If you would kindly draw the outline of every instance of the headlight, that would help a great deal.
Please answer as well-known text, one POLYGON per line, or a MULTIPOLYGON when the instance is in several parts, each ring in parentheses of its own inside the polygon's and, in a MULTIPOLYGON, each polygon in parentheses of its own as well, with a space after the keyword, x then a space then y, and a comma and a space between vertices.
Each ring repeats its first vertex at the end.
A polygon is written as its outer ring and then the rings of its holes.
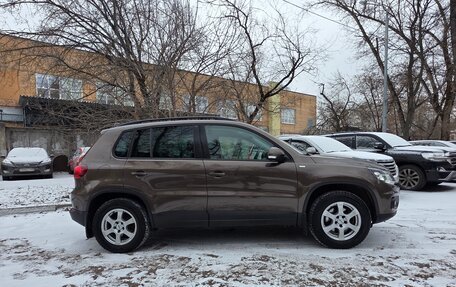
POLYGON ((7 166, 15 166, 13 164, 10 160, 6 159, 4 159, 1 164, 7 166))
POLYGON ((448 155, 443 152, 424 152, 420 154, 422 155, 422 157, 428 160, 435 161, 445 161, 448 159, 448 155))
POLYGON ((387 171, 385 171, 377 169, 369 169, 376 178, 380 181, 384 182, 388 184, 393 185, 395 184, 395 181, 392 175, 387 171))
POLYGON ((52 163, 52 160, 48 159, 50 160, 45 160, 40 163, 40 165, 47 165, 52 163))

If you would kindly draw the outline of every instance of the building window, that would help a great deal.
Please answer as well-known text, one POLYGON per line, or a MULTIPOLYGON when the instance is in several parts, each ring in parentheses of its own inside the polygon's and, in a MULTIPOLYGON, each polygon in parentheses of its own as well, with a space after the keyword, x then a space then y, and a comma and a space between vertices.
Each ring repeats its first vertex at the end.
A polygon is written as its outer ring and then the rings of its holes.
POLYGON ((97 87, 96 98, 98 103, 111 105, 115 105, 134 106, 134 103, 130 96, 121 88, 119 87, 104 83, 97 83, 97 87))
POLYGON ((171 96, 167 94, 162 94, 160 98, 159 105, 159 109, 162 110, 171 110, 173 109, 173 105, 171 96))
POLYGON ((315 123, 314 125, 314 119, 311 118, 307 120, 307 128, 311 128, 314 127, 315 123))
POLYGON ((225 100, 227 101, 222 101, 218 102, 217 107, 217 113, 222 117, 231 119, 235 119, 239 118, 237 117, 235 101, 231 100, 225 100))
POLYGON ((293 109, 286 108, 281 110, 281 123, 288 124, 295 124, 295 110, 293 109))
MULTIPOLYGON (((247 114, 250 118, 250 116, 254 111, 256 107, 256 105, 253 105, 251 104, 247 106, 247 114)), ((258 110, 258 112, 254 119, 256 121, 261 121, 262 119, 262 114, 261 110, 258 110)))
POLYGON ((60 78, 59 80, 60 94, 60 99, 76 100, 81 98, 82 90, 82 81, 77 79, 67 78, 60 78))
POLYGON ((40 74, 36 74, 36 90, 37 96, 45 98, 60 99, 72 99, 76 100, 81 98, 82 90, 82 81, 77 79, 60 77, 55 76, 51 75, 40 74))
MULTIPOLYGON (((194 97, 195 105, 195 112, 198 113, 202 113, 206 112, 209 104, 208 103, 208 98, 203 96, 196 96, 194 97)), ((186 95, 183 97, 184 101, 184 107, 186 111, 191 111, 191 107, 192 105, 191 100, 191 96, 190 95, 186 95)))

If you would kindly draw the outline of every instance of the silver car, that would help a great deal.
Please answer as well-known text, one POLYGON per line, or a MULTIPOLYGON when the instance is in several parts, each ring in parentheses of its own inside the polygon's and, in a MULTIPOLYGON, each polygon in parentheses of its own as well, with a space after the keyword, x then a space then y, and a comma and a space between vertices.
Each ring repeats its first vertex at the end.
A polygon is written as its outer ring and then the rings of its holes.
POLYGON ((18 147, 11 150, 1 164, 1 171, 3 180, 7 180, 19 177, 39 175, 45 177, 52 178, 53 175, 52 160, 44 148, 32 147, 18 147))
POLYGON ((358 151, 353 150, 344 144, 334 139, 323 136, 288 135, 283 135, 278 138, 290 144, 303 153, 318 154, 329 156, 339 157, 373 161, 380 165, 381 165, 388 169, 394 178, 397 183, 398 181, 398 168, 393 158, 389 156, 385 155, 368 152, 358 151))

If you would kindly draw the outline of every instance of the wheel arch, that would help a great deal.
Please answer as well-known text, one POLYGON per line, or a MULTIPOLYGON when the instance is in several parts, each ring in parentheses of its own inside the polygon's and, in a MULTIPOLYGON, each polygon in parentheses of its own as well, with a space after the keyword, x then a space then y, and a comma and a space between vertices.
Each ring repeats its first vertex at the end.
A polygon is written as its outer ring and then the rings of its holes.
POLYGON ((145 199, 141 198, 136 192, 126 190, 112 189, 109 189, 98 192, 91 200, 88 209, 86 223, 85 225, 86 237, 89 238, 93 237, 94 235, 92 228, 93 217, 94 217, 96 211, 101 205, 109 200, 119 198, 124 198, 132 200, 136 202, 142 206, 145 210, 152 228, 153 226, 153 222, 147 205, 145 199))
POLYGON ((332 191, 338 191, 336 190, 345 191, 351 193, 361 198, 366 204, 371 214, 372 222, 376 222, 377 218, 378 205, 374 195, 372 191, 368 188, 355 183, 329 183, 325 184, 321 184, 312 188, 308 193, 304 202, 302 210, 302 215, 301 217, 302 221, 300 225, 304 227, 307 233, 308 214, 313 203, 316 199, 322 195, 332 191))

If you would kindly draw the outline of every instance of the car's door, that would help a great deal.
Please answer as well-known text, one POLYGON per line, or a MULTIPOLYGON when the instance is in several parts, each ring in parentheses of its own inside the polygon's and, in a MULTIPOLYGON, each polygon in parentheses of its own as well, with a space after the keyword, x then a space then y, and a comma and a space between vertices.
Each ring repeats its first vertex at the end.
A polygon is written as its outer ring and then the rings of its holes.
POLYGON ((141 195, 146 196, 150 206, 150 210, 153 215, 153 220, 156 227, 177 226, 208 226, 206 178, 204 166, 201 157, 201 147, 199 143, 198 127, 194 125, 184 125, 180 126, 164 126, 135 130, 130 150, 130 155, 124 167, 125 189, 138 191, 141 195))
POLYGON ((297 187, 297 173, 295 164, 291 158, 280 164, 271 162, 267 158, 269 148, 276 145, 266 137, 244 127, 216 124, 207 124, 202 127, 203 149, 205 153, 204 165, 206 169, 207 179, 209 220, 211 226, 242 225, 273 224, 296 224, 298 210, 297 187))

